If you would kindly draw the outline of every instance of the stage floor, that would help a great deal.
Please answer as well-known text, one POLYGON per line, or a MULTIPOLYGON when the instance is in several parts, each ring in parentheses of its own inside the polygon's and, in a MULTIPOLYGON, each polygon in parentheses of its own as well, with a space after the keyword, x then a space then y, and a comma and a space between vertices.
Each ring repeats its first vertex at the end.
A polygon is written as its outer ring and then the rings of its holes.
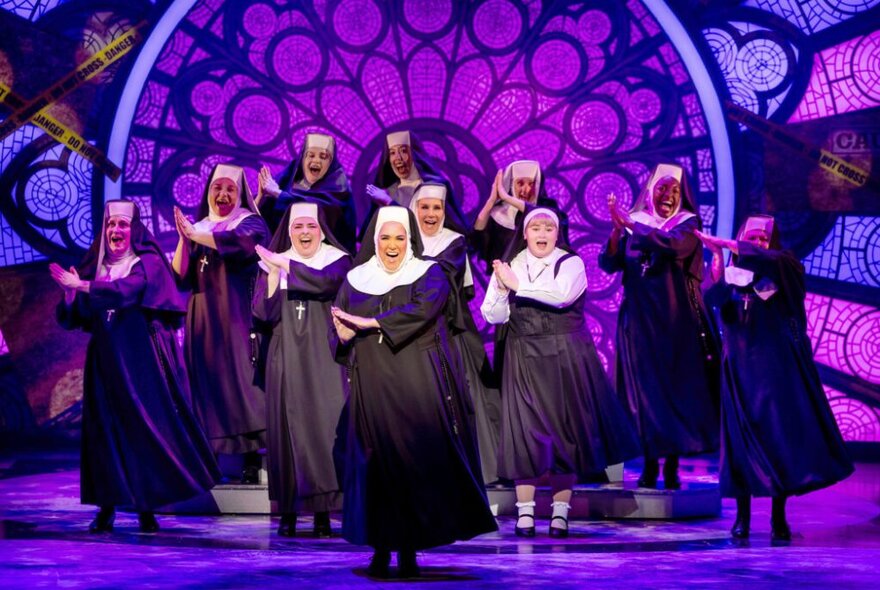
POLYGON ((789 518, 795 537, 788 546, 771 546, 769 539, 769 499, 754 502, 752 539, 747 543, 734 543, 727 534, 734 514, 733 501, 724 500, 722 518, 681 521, 573 521, 571 538, 557 542, 546 536, 547 522, 539 520, 539 537, 527 541, 513 536, 513 517, 501 517, 500 532, 419 554, 424 577, 418 581, 372 581, 363 573, 371 552, 336 538, 325 540, 309 539, 310 519, 301 521, 304 536, 288 539, 273 534, 278 521, 265 516, 159 516, 161 531, 154 535, 139 534, 135 515, 119 513, 113 534, 92 536, 85 530, 95 510, 79 504, 77 456, 71 451, 0 454, 0 583, 5 588, 125 588, 158 587, 205 588, 331 588, 421 586, 435 590, 470 586, 484 588, 548 587, 555 588, 670 588, 732 584, 754 588, 777 586, 870 588, 880 581, 880 464, 861 464, 851 478, 832 488, 789 500, 789 518))

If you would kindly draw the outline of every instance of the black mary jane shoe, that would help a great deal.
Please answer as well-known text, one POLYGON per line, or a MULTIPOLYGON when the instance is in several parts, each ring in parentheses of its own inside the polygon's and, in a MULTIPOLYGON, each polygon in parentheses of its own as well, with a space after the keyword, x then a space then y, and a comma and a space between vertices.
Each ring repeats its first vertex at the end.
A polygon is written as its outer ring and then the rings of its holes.
POLYGON ((390 577, 390 568, 391 554, 389 550, 375 550, 368 567, 366 571, 369 577, 381 579, 386 579, 390 577))
POLYGON ((549 531, 549 536, 552 538, 563 539, 568 538, 569 534, 568 525, 568 519, 564 517, 560 516, 552 516, 549 531), (559 520, 565 523, 565 528, 561 528, 552 526, 553 521, 559 520))
POLYGON ((277 531, 277 535, 285 537, 295 537, 296 533, 296 525, 297 515, 294 513, 285 513, 287 514, 282 514, 277 531))
POLYGON ((109 508, 101 508, 95 518, 90 524, 88 528, 89 532, 93 534, 108 533, 113 531, 115 516, 115 509, 111 507, 109 508))
POLYGON ((786 543, 791 541, 792 537, 791 529, 786 521, 776 522, 771 519, 771 534, 770 536, 771 542, 778 543, 786 543))
MULTIPOLYGON (((518 537, 532 538, 536 536, 536 530, 534 524, 529 527, 520 527, 517 525, 515 525, 515 535, 518 537)), ((528 514, 518 515, 518 519, 524 517, 531 518, 533 523, 535 519, 533 515, 528 514)))
POLYGON ((420 577, 421 572, 416 559, 416 551, 398 551, 398 577, 404 579, 416 578, 420 577))
POLYGON ((750 524, 749 519, 743 518, 737 518, 732 527, 730 533, 733 539, 741 540, 748 539, 750 534, 750 524))
POLYGON ((160 528, 153 512, 141 512, 138 514, 139 530, 144 533, 154 533, 158 532, 160 528))
POLYGON ((330 519, 329 512, 316 512, 314 515, 314 521, 313 536, 320 539, 328 539, 332 537, 332 529, 330 519))

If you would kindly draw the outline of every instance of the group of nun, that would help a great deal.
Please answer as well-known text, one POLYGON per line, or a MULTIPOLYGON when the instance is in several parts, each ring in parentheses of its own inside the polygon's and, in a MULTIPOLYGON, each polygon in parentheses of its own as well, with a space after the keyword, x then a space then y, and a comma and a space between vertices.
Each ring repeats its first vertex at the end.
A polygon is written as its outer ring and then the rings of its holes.
POLYGON ((488 198, 470 225, 461 211, 448 181, 410 132, 388 133, 374 184, 365 187, 372 206, 365 226, 357 228, 353 195, 331 136, 308 133, 299 155, 276 180, 267 167, 259 171, 259 191, 253 196, 241 167, 219 163, 208 180, 195 223, 174 207, 178 243, 170 264, 131 201, 106 202, 101 229, 79 268, 50 265, 50 274, 65 292, 57 314, 63 326, 90 332, 84 379, 81 499, 100 508, 89 531, 112 532, 117 507, 137 511, 141 532, 158 531, 154 510, 204 493, 221 480, 216 458, 220 453, 243 454, 243 483, 259 481, 260 449, 266 448, 270 497, 281 512, 279 535, 295 536, 298 513, 313 513, 314 536, 331 536, 330 512, 342 510, 342 534, 347 540, 374 548, 369 574, 388 578, 392 552, 397 552, 400 577, 418 576, 417 551, 475 537, 498 529, 487 502, 486 484, 511 481, 516 485, 516 536, 535 537, 535 486, 552 487, 551 537, 566 538, 572 488, 579 481, 596 481, 608 466, 644 456, 640 487, 657 488, 662 458, 664 488, 679 488, 678 457, 721 450, 721 492, 738 502, 733 537, 749 536, 751 496, 773 497, 772 537, 790 540, 784 499, 833 484, 853 471, 822 388, 806 331, 803 267, 782 248, 772 217, 749 216, 734 241, 705 235, 684 171, 679 165, 658 164, 631 208, 608 195, 608 212, 613 228, 598 263, 605 272, 623 274, 614 383, 606 376, 585 317, 587 278, 585 263, 568 244, 566 216, 547 195, 539 162, 520 160, 497 172, 488 198), (489 279, 480 313, 495 329, 495 358, 490 362, 468 305, 475 293, 469 253, 485 264, 489 279), (714 255, 704 282, 704 245, 714 255), (175 334, 184 327, 182 351, 175 334))

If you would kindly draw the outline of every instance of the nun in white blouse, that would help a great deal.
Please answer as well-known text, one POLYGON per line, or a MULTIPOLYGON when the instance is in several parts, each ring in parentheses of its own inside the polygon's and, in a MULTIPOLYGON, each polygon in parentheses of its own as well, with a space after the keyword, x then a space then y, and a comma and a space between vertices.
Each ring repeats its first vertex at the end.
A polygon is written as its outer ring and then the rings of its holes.
POLYGON ((603 471, 607 466, 638 456, 638 447, 627 418, 606 377, 584 318, 584 305, 587 281, 584 263, 579 256, 559 241, 559 217, 549 208, 535 208, 525 215, 523 233, 512 243, 505 260, 493 261, 494 270, 480 311, 490 324, 509 324, 502 374, 502 408, 498 476, 516 481, 518 520, 514 531, 518 536, 535 537, 535 486, 546 477, 553 491, 552 514, 549 531, 550 537, 568 537, 568 515, 573 484, 603 471))

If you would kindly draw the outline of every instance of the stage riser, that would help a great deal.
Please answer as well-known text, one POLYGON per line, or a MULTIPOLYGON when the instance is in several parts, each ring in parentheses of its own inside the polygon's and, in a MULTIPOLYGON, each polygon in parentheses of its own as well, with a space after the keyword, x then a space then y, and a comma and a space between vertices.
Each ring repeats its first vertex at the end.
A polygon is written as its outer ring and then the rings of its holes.
MULTIPOLYGON (((655 490, 632 488, 609 484, 604 486, 580 486, 575 488, 571 503, 572 507, 571 518, 580 519, 676 519, 719 516, 721 509, 721 497, 717 486, 702 484, 680 490, 655 490)), ((179 514, 273 514, 266 485, 220 485, 207 494, 187 502, 165 507, 159 512, 179 514)), ((488 489, 488 498, 494 515, 510 516, 516 514, 516 497, 513 488, 488 489)), ((538 488, 536 496, 536 514, 541 518, 550 517, 552 496, 549 488, 538 488)))

